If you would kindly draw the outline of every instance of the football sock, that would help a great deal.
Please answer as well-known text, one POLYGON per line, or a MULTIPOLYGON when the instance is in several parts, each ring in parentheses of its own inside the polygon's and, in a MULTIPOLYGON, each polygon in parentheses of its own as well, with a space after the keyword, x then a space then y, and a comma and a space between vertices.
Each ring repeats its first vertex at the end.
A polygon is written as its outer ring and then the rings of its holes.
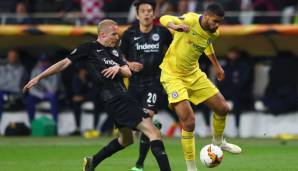
POLYGON ((192 170, 194 171, 196 170, 195 155, 195 140, 194 131, 190 132, 188 132, 182 129, 181 137, 181 141, 184 154, 184 158, 185 158, 188 171, 192 170))
POLYGON ((102 161, 107 158, 114 154, 115 153, 125 148, 119 143, 118 138, 117 138, 113 140, 110 143, 104 147, 97 153, 93 156, 93 164, 94 168, 102 161))
POLYGON ((186 160, 187 170, 188 171, 197 171, 196 165, 196 161, 194 160, 186 160))
POLYGON ((143 168, 144 162, 145 159, 150 147, 150 143, 149 138, 142 133, 141 136, 140 140, 139 153, 139 157, 136 163, 136 167, 141 168, 143 168))
POLYGON ((220 145, 222 142, 224 129, 225 129, 226 116, 220 116, 215 113, 214 113, 212 118, 213 122, 213 143, 217 144, 215 145, 220 145))
POLYGON ((163 142, 160 140, 154 140, 150 142, 151 150, 157 161, 160 169, 160 171, 171 171, 171 170, 167 154, 166 154, 163 142))

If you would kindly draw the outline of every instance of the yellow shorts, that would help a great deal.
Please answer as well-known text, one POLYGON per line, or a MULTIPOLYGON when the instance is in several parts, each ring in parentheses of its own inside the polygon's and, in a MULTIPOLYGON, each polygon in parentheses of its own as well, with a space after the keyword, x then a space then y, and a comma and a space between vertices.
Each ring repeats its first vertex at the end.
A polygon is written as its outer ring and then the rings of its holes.
POLYGON ((194 104, 197 105, 201 103, 210 98, 219 92, 219 91, 214 85, 207 77, 205 73, 203 72, 198 71, 190 75, 186 76, 179 76, 172 74, 167 73, 164 71, 162 71, 160 81, 168 95, 168 98, 169 104, 179 102, 183 100, 188 100, 194 104))

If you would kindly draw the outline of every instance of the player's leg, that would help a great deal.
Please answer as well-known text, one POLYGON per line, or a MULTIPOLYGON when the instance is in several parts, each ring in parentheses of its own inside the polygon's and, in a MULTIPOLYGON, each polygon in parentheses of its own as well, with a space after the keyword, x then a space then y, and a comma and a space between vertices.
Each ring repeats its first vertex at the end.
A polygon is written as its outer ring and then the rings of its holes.
MULTIPOLYGON (((175 109, 175 111, 181 123, 182 127, 181 139, 182 147, 184 153, 184 157, 186 161, 187 169, 189 171, 197 171, 196 165, 195 156, 195 138, 194 134, 195 122, 195 116, 189 101, 188 102, 189 97, 187 81, 184 81, 183 78, 178 77, 169 74, 162 71, 161 76, 161 82, 168 96, 168 100, 171 105, 171 108, 175 109)), ((188 80, 192 80, 191 78, 187 77, 188 80)))
POLYGON ((132 170, 130 171, 143 171, 144 166, 144 162, 148 152, 150 148, 150 143, 149 138, 142 133, 141 134, 140 138, 139 151, 139 155, 136 163, 134 167, 130 169, 132 170))
POLYGON ((113 140, 94 155, 91 157, 85 157, 84 160, 83 171, 94 171, 97 166, 105 159, 111 156, 117 152, 123 149, 127 146, 133 143, 133 137, 131 129, 127 128, 119 128, 120 136, 117 138, 113 140))
POLYGON ((193 110, 189 101, 187 100, 183 100, 183 101, 176 103, 171 104, 178 116, 180 120, 181 126, 182 124, 181 140, 185 161, 186 159, 187 170, 190 171, 195 171, 197 170, 196 165, 195 154, 196 156, 195 147, 195 137, 194 133, 195 125, 195 116, 193 110))
POLYGON ((198 78, 198 79, 188 86, 189 90, 189 100, 193 103, 197 105, 203 102, 206 105, 212 110, 214 111, 212 122, 213 126, 213 143, 221 146, 223 150, 226 150, 234 153, 238 153, 242 150, 237 146, 225 142, 223 138, 223 134, 225 126, 226 116, 230 109, 225 99, 222 95, 209 79, 207 78, 206 74, 198 72, 193 74, 193 79, 198 78), (225 146, 228 146, 232 148, 225 148, 225 146))
POLYGON ((226 120, 227 114, 230 110, 230 109, 225 99, 221 93, 219 91, 218 93, 208 99, 204 102, 208 107, 214 111, 212 119, 213 129, 213 143, 217 145, 220 145, 222 149, 228 151, 232 153, 239 153, 241 152, 241 148, 233 144, 227 143, 223 138, 223 134, 225 127, 226 120))
POLYGON ((162 142, 160 133, 159 129, 154 126, 150 117, 146 118, 145 118, 138 124, 137 128, 149 138, 151 150, 158 163, 160 170, 161 171, 169 171, 171 170, 169 162, 165 149, 163 142, 162 142))
MULTIPOLYGON (((153 115, 157 113, 158 103, 160 100, 160 95, 158 87, 154 87, 154 88, 151 87, 143 93, 142 103, 145 108, 146 112, 152 117, 153 117, 153 115)), ((142 171, 144 166, 144 162, 150 147, 150 143, 149 138, 142 133, 140 137, 139 156, 137 161, 135 167, 132 168, 131 171, 142 171)), ((156 127, 160 129, 161 127, 161 123, 157 120, 156 120, 153 122, 156 127)))
POLYGON ((230 110, 229 107, 221 93, 218 93, 208 99, 204 102, 208 107, 214 111, 213 118, 212 117, 213 123, 213 133, 214 141, 216 144, 220 144, 222 140, 222 136, 224 131, 226 118, 227 114, 230 110))
MULTIPOLYGON (((137 161, 134 168, 133 166, 131 169, 131 171, 143 171, 144 162, 150 147, 150 143, 149 138, 142 133, 141 132, 139 148, 139 153, 137 161)), ((146 97, 144 93, 143 94, 143 89, 132 85, 130 85, 128 89, 128 93, 133 97, 137 99, 138 101, 142 101, 142 106, 146 106, 145 100, 142 99, 146 97)), ((153 112, 151 112, 151 115, 153 115, 153 112)))
MULTIPOLYGON (((140 139, 139 152, 139 156, 135 165, 136 166, 132 168, 131 171, 143 171, 144 166, 144 162, 145 160, 147 155, 150 148, 150 141, 148 137, 143 133, 141 133, 140 139)), ((153 122, 153 123, 158 129, 162 128, 160 126, 160 122, 153 122)))

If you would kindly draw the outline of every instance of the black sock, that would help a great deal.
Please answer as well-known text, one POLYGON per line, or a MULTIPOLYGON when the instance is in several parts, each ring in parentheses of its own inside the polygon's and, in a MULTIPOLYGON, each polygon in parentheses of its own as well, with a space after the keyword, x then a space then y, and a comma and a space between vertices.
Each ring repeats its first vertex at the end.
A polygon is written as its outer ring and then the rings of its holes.
POLYGON ((146 157, 150 147, 150 143, 149 138, 142 133, 141 135, 140 142, 139 153, 139 157, 136 163, 136 167, 141 168, 143 168, 144 164, 144 161, 146 157))
POLYGON ((168 158, 166 153, 165 150, 163 142, 160 140, 155 140, 150 142, 152 152, 156 159, 158 163, 160 170, 161 171, 171 171, 171 170, 168 158))
POLYGON ((115 153, 125 148, 119 144, 118 139, 117 137, 116 139, 112 140, 109 144, 104 147, 97 153, 93 156, 93 164, 94 168, 102 161, 107 158, 114 154, 115 153))

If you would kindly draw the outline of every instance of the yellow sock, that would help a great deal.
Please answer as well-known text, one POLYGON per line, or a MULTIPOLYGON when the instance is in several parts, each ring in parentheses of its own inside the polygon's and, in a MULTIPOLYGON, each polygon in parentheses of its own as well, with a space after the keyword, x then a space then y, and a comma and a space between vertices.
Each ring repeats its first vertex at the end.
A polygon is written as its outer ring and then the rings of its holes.
POLYGON ((220 116, 215 113, 214 113, 212 118, 213 122, 212 120, 213 126, 213 139, 215 144, 220 144, 222 140, 223 133, 225 128, 226 116, 220 116))
POLYGON ((181 137, 181 141, 184 154, 184 157, 186 161, 193 160, 195 160, 195 142, 194 131, 190 132, 185 131, 182 129, 181 137))

